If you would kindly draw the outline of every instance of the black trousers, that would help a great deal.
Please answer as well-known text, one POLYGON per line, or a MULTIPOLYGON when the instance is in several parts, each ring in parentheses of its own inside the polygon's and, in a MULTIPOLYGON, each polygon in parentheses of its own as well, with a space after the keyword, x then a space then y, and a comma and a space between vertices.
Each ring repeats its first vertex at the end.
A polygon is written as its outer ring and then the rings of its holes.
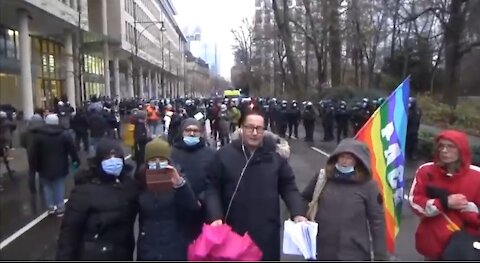
POLYGON ((306 131, 306 136, 305 141, 309 142, 313 142, 313 133, 314 135, 315 122, 313 121, 305 121, 304 123, 305 133, 306 131))
POLYGON ((298 125, 299 127, 298 121, 294 120, 295 121, 289 121, 288 126, 288 133, 290 138, 292 135, 292 130, 294 135, 297 139, 298 137, 298 125))
POLYGON ((89 150, 89 138, 88 133, 75 133, 75 143, 77 150, 80 150, 80 144, 82 141, 83 145, 83 148, 85 152, 88 152, 89 150))
POLYGON ((411 158, 415 156, 417 150, 418 140, 418 134, 407 134, 406 140, 406 144, 405 148, 406 156, 407 158, 411 158))
POLYGON ((343 138, 347 138, 348 134, 348 123, 337 123, 337 143, 339 143, 343 138))
POLYGON ((280 123, 282 124, 278 124, 278 134, 281 138, 285 138, 287 130, 287 125, 289 124, 285 123, 280 123))

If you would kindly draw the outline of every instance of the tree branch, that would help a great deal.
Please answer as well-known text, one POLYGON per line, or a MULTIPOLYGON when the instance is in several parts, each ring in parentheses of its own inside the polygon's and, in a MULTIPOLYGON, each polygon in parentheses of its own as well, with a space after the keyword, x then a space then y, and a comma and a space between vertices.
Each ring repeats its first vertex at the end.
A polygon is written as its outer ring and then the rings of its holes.
POLYGON ((459 55, 461 57, 466 54, 470 52, 473 49, 477 47, 480 47, 480 40, 470 43, 461 49, 460 48, 459 55))
POLYGON ((404 19, 399 25, 402 25, 411 22, 428 13, 433 13, 439 20, 442 24, 443 25, 447 24, 443 17, 440 16, 440 14, 444 14, 449 12, 446 9, 437 7, 430 7, 417 14, 410 14, 405 10, 406 14, 407 12, 407 17, 400 16, 404 19))

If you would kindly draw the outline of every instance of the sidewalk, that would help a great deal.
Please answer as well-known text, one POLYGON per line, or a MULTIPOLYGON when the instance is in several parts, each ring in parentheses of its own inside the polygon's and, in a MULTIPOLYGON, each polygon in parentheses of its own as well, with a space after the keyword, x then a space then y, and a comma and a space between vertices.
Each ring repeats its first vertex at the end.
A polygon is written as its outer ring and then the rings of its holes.
MULTIPOLYGON (((421 124, 420 127, 420 131, 422 131, 434 134, 435 135, 439 134, 442 131, 446 129, 424 124, 421 124)), ((474 146, 480 147, 480 137, 469 135, 467 135, 469 139, 470 145, 471 147, 474 146)))

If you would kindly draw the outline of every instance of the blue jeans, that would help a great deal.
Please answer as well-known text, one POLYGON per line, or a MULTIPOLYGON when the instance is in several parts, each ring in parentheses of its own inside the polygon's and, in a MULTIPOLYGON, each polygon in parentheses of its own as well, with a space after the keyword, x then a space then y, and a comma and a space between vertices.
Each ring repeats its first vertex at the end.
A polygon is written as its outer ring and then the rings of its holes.
POLYGON ((157 131, 158 123, 151 123, 150 125, 149 123, 149 128, 152 136, 156 136, 157 135, 157 131))
POLYGON ((44 190, 44 194, 45 202, 48 208, 52 210, 55 205, 58 209, 64 209, 65 186, 65 177, 61 177, 53 180, 44 179, 44 178, 41 179, 43 188, 44 190))

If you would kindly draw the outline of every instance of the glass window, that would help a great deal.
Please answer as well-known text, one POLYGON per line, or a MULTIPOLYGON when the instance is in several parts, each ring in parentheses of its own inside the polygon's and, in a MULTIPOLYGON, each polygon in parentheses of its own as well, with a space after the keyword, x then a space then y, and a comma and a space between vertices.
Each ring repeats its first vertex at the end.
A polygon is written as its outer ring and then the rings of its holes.
POLYGON ((42 55, 42 73, 43 77, 47 77, 48 75, 48 55, 44 55, 46 54, 42 55))
POLYGON ((0 57, 5 57, 6 55, 6 38, 5 29, 0 27, 0 57))
POLYGON ((101 60, 97 57, 95 57, 95 62, 96 74, 99 75, 101 74, 101 70, 100 61, 98 60, 101 60))
POLYGON ((16 54, 15 58, 19 59, 20 56, 19 55, 20 51, 19 46, 19 33, 18 31, 14 31, 15 43, 16 54))
POLYGON ((40 40, 41 42, 42 49, 42 53, 46 53, 44 54, 48 53, 48 45, 46 41, 44 40, 40 40))
POLYGON ((93 63, 92 59, 93 60, 91 56, 88 56, 88 72, 92 74, 94 73, 93 63))
POLYGON ((88 54, 87 56, 86 63, 86 71, 91 74, 92 72, 91 58, 88 54))
POLYGON ((7 29, 6 40, 6 57, 11 58, 15 58, 15 41, 14 39, 15 35, 13 30, 7 29))
POLYGON ((99 63, 100 67, 100 71, 99 75, 104 75, 104 63, 103 59, 98 59, 100 60, 99 63))

